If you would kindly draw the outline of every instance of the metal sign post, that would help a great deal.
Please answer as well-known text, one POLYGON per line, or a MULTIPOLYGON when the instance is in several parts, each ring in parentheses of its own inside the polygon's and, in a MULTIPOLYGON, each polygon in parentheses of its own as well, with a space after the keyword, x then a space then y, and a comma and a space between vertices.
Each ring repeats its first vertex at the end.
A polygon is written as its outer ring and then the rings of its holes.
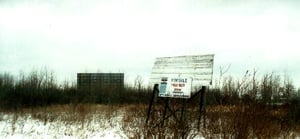
POLYGON ((146 124, 148 124, 149 117, 152 110, 152 106, 154 101, 155 95, 156 93, 157 95, 159 91, 158 88, 158 84, 155 84, 153 88, 153 93, 152 91, 151 99, 149 103, 148 112, 147 113, 146 124))

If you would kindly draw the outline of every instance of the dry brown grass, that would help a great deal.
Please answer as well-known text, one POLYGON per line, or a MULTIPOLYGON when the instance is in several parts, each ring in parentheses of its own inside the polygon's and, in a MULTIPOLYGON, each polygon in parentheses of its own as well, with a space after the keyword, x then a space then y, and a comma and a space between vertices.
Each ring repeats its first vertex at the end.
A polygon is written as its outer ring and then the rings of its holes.
POLYGON ((207 125, 206 131, 204 135, 208 138, 216 138, 214 137, 221 138, 292 138, 298 133, 295 133, 294 125, 288 121, 287 113, 287 109, 282 107, 276 108, 269 107, 265 107, 258 105, 241 105, 239 106, 221 106, 211 107, 207 108, 207 125))
POLYGON ((226 105, 210 106, 206 108, 206 127, 196 131, 193 127, 197 122, 198 114, 192 109, 186 111, 186 119, 184 120, 185 124, 179 123, 172 117, 166 120, 165 121, 163 126, 154 124, 160 123, 163 111, 163 106, 158 105, 153 108, 155 112, 151 116, 151 120, 148 125, 145 125, 148 105, 143 104, 131 105, 107 105, 85 104, 79 104, 75 107, 71 105, 54 105, 46 107, 26 108, 14 113, 16 118, 20 115, 24 114, 28 114, 37 119, 42 121, 46 124, 47 122, 58 121, 64 122, 66 124, 78 123, 82 125, 81 129, 89 124, 95 117, 107 123, 112 127, 117 125, 113 119, 116 117, 121 116, 120 125, 125 135, 129 138, 192 138, 196 136, 202 136, 206 138, 293 138, 300 135, 300 126, 289 122, 287 118, 287 109, 283 107, 274 108, 268 107, 263 107, 259 105, 226 105), (181 125, 185 128, 180 128, 181 125))

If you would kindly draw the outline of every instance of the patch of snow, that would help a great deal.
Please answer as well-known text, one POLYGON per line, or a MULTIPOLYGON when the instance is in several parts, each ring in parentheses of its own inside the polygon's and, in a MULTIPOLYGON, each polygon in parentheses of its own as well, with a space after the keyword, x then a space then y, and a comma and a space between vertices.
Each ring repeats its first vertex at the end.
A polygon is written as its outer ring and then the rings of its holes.
POLYGON ((73 121, 69 122, 58 119, 50 122, 46 122, 33 118, 31 115, 27 114, 20 115, 0 113, 0 139, 13 139, 17 138, 28 139, 35 138, 44 139, 57 138, 72 139, 83 138, 100 139, 98 138, 109 139, 113 138, 120 139, 127 138, 125 134, 122 132, 120 124, 122 118, 118 117, 112 117, 109 121, 106 119, 102 119, 101 116, 94 116, 88 121, 81 122, 79 121, 73 121))

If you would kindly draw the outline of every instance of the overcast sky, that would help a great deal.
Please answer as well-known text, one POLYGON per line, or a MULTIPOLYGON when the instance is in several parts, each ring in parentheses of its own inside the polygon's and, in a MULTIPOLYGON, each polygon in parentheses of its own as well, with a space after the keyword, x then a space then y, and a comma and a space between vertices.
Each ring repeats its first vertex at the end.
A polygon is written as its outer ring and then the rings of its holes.
POLYGON ((128 78, 133 78, 137 75, 142 75, 147 82, 150 75, 153 64, 156 57, 186 55, 215 54, 215 76, 218 76, 219 67, 231 66, 227 74, 242 76, 248 70, 257 69, 260 75, 274 71, 279 74, 288 73, 292 78, 296 86, 300 86, 300 27, 300 0, 190 0, 0 0, 0 73, 7 72, 17 74, 21 71, 29 71, 43 67, 47 67, 55 72, 59 80, 76 80, 76 72, 124 72, 128 78))

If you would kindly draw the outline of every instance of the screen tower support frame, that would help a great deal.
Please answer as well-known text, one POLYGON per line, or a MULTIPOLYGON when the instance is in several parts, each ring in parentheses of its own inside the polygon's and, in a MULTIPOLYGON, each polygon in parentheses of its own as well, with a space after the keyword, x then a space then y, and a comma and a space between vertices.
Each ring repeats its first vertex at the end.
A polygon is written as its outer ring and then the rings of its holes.
POLYGON ((195 93, 189 98, 188 99, 182 98, 180 98, 158 97, 159 89, 158 90, 159 84, 154 84, 153 88, 147 111, 146 120, 145 126, 152 128, 154 128, 159 127, 157 126, 163 127, 165 123, 165 121, 172 117, 180 124, 184 124, 185 120, 186 111, 190 110, 186 107, 197 100, 198 107, 197 105, 198 109, 197 111, 198 116, 196 128, 200 131, 201 125, 201 121, 203 121, 203 125, 204 129, 206 126, 205 119, 206 121, 205 112, 206 114, 205 104, 206 100, 205 99, 205 95, 207 90, 207 86, 201 86, 201 89, 195 93), (154 114, 157 109, 163 110, 162 111, 162 117, 157 121, 153 121, 156 119, 152 119, 154 114), (170 101, 175 99, 180 101, 178 102, 181 103, 179 108, 175 109, 170 105, 170 101), (179 113, 179 117, 178 115, 177 113, 179 113))

